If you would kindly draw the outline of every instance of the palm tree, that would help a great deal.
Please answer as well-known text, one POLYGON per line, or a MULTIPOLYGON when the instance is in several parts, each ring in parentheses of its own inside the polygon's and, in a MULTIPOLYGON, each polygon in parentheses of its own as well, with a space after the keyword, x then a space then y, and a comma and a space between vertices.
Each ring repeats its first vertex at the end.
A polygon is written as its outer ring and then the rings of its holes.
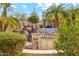
POLYGON ((54 20, 55 24, 54 22, 54 26, 55 28, 59 27, 59 16, 63 10, 63 9, 62 5, 58 5, 58 7, 56 4, 52 4, 52 6, 50 6, 47 10, 47 14, 51 14, 52 13, 53 14, 55 19, 54 20))
POLYGON ((69 9, 65 9, 62 13, 63 20, 66 20, 67 22, 68 27, 71 20, 70 12, 69 9))
POLYGON ((70 21, 72 21, 76 20, 79 16, 78 17, 79 11, 79 7, 75 7, 72 3, 71 8, 66 9, 62 12, 64 13, 62 13, 64 18, 67 19, 67 25, 69 26, 70 21))
POLYGON ((79 14, 79 6, 76 6, 72 4, 71 4, 69 9, 68 7, 68 10, 70 14, 72 20, 75 20, 77 15, 79 14))
POLYGON ((10 17, 6 17, 8 18, 0 18, 0 31, 12 31, 20 27, 19 22, 16 18, 10 17))
POLYGON ((0 7, 4 8, 3 9, 3 13, 1 14, 5 17, 7 17, 7 13, 8 9, 11 5, 11 3, 0 3, 0 7))
POLYGON ((77 15, 79 14, 79 8, 76 8, 74 7, 70 9, 71 15, 71 19, 74 20, 75 20, 77 15))
POLYGON ((0 18, 0 31, 11 31, 17 29, 15 28, 19 28, 19 21, 17 19, 10 16, 11 17, 7 17, 7 12, 11 5, 11 3, 0 3, 0 7, 4 8, 3 9, 3 11, 2 16, 4 16, 0 18))

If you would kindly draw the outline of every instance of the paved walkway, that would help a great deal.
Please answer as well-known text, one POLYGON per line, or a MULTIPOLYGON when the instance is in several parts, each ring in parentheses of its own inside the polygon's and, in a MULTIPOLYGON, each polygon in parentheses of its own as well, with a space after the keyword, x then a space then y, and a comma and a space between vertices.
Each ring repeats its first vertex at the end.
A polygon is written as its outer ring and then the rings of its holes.
POLYGON ((57 51, 55 50, 33 50, 27 49, 23 49, 23 53, 27 53, 31 54, 29 53, 34 54, 50 54, 57 53, 57 51))
MULTIPOLYGON (((35 50, 31 49, 30 48, 32 44, 33 43, 28 42, 26 45, 25 49, 23 49, 23 53, 34 54, 53 54, 58 52, 54 49, 52 50, 35 50), (29 49, 27 49, 28 47, 29 49)), ((61 50, 60 52, 62 52, 61 50)))

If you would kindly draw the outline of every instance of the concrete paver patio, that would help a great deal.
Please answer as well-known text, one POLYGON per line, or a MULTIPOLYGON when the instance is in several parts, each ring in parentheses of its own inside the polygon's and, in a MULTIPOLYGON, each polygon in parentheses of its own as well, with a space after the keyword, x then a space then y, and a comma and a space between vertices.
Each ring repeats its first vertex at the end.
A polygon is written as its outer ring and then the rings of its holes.
POLYGON ((58 52, 55 50, 34 50, 30 49, 32 50, 28 49, 23 49, 23 53, 27 53, 36 54, 53 54, 58 52))
MULTIPOLYGON (((58 51, 54 49, 50 50, 38 50, 40 49, 36 50, 35 48, 35 50, 31 48, 28 48, 31 46, 32 48, 32 43, 30 42, 28 42, 24 45, 27 47, 23 49, 22 53, 31 54, 56 54, 57 52, 58 51)), ((60 50, 58 50, 61 52, 64 52, 60 50)))

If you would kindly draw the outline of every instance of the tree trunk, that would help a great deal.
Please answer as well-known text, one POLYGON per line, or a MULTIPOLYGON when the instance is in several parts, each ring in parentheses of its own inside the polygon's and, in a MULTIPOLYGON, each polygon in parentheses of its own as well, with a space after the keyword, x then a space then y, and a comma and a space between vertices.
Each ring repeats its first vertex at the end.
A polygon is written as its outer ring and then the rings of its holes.
POLYGON ((72 19, 74 22, 75 18, 76 18, 74 12, 72 15, 72 19))
POLYGON ((7 7, 4 7, 3 12, 3 17, 7 17, 7 7))
POLYGON ((55 28, 59 28, 59 18, 56 12, 55 17, 55 21, 53 22, 55 22, 54 26, 55 28))
POLYGON ((71 21, 69 17, 67 19, 67 26, 69 26, 71 21))

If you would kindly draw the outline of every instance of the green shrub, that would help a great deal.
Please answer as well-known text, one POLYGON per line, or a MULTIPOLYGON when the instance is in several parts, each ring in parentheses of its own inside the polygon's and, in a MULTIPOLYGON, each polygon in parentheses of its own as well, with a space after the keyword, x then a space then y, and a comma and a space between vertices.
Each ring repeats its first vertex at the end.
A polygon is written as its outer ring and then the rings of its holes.
POLYGON ((74 21, 73 23, 73 21, 69 22, 69 24, 68 26, 66 21, 65 23, 64 20, 60 23, 59 31, 58 29, 59 34, 59 38, 56 43, 56 47, 55 47, 58 51, 59 52, 59 50, 63 50, 64 53, 58 53, 61 55, 70 56, 79 56, 79 22, 78 21, 74 21))
POLYGON ((26 41, 26 38, 23 36, 17 33, 11 32, 0 32, 0 53, 8 53, 10 55, 20 55, 22 51, 26 41))

